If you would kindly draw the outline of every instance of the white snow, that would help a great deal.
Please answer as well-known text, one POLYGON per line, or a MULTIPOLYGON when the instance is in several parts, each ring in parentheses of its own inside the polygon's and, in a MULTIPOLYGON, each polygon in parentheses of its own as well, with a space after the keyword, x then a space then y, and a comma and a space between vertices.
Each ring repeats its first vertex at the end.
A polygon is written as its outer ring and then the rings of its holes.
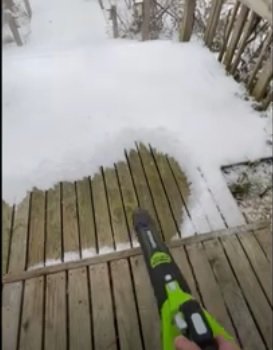
POLYGON ((25 46, 20 48, 11 43, 3 47, 3 199, 11 203, 18 203, 33 186, 46 190, 58 181, 79 179, 95 173, 100 165, 110 166, 115 162, 124 159, 123 150, 134 146, 135 141, 150 143, 157 148, 174 156, 187 174, 196 192, 200 187, 194 170, 198 166, 207 168, 212 181, 219 175, 221 165, 271 155, 271 147, 266 142, 267 120, 252 109, 250 102, 241 99, 245 89, 226 75, 224 69, 217 61, 212 53, 196 40, 184 44, 168 41, 139 42, 135 41, 108 39, 105 33, 106 24, 98 4, 95 0, 33 0, 32 31, 25 46))

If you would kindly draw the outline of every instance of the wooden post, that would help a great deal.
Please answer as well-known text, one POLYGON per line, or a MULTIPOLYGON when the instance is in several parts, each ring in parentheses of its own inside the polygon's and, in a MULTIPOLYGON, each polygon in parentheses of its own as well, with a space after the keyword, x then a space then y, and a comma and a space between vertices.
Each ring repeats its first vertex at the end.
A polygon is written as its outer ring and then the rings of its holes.
POLYGON ((143 6, 142 16, 143 20, 142 25, 142 40, 145 41, 150 39, 150 26, 151 8, 151 0, 143 0, 142 6, 143 6))
POLYGON ((196 4, 196 0, 185 0, 185 5, 183 19, 181 24, 179 36, 179 40, 183 42, 191 40, 190 39, 192 34, 194 22, 194 13, 196 4))
POLYGON ((220 15, 221 10, 222 8, 223 0, 213 0, 212 6, 210 12, 210 14, 204 37, 205 44, 209 47, 213 46, 212 45, 220 15))
POLYGON ((272 53, 271 53, 268 58, 262 70, 258 76, 258 77, 257 81, 252 91, 251 92, 255 98, 259 101, 263 99, 273 74, 272 67, 272 53))
POLYGON ((25 5, 26 10, 29 17, 30 19, 32 16, 32 11, 29 0, 23 0, 25 5))
POLYGON ((273 100, 273 91, 270 91, 267 96, 263 101, 262 106, 265 111, 273 100))
POLYGON ((114 38, 118 38, 119 34, 118 33, 118 28, 117 13, 116 6, 114 5, 112 5, 110 9, 110 17, 112 21, 113 27, 113 36, 114 38))
POLYGON ((16 24, 15 21, 14 17, 10 14, 8 14, 8 21, 10 29, 16 42, 18 46, 23 46, 23 42, 19 32, 16 24))

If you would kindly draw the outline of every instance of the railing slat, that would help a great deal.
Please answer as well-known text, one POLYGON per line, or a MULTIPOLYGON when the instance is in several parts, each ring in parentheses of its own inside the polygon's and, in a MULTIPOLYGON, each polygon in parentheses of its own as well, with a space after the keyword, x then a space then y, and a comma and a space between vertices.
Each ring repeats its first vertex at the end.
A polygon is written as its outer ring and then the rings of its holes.
POLYGON ((272 53, 271 53, 268 58, 262 70, 258 76, 258 79, 252 91, 251 92, 258 101, 259 101, 263 98, 271 78, 272 78, 273 73, 272 70, 272 53))
POLYGON ((185 0, 184 9, 184 13, 183 18, 180 29, 180 41, 189 41, 192 34, 194 22, 194 13, 196 4, 196 0, 185 0))
POLYGON ((221 11, 223 3, 223 0, 213 0, 212 6, 210 12, 210 14, 204 37, 205 44, 209 47, 211 47, 214 39, 218 23, 220 16, 221 11))

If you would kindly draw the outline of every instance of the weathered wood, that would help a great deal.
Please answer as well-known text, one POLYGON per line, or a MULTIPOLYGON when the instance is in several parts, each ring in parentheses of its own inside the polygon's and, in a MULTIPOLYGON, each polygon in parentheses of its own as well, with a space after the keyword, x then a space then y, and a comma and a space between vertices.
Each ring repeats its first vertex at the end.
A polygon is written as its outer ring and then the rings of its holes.
POLYGON ((269 91, 265 99, 263 100, 262 105, 263 109, 266 110, 273 101, 273 91, 269 91))
POLYGON ((230 73, 233 74, 234 74, 240 62, 241 56, 246 46, 247 41, 253 29, 255 22, 259 21, 259 18, 255 12, 251 12, 248 20, 243 29, 237 52, 236 51, 235 57, 231 66, 230 73))
POLYGON ((19 205, 15 206, 14 221, 12 239, 11 244, 11 248, 9 262, 9 273, 16 273, 24 271, 26 263, 26 257, 27 241, 28 229, 29 213, 30 197, 28 194, 19 205))
POLYGON ((32 192, 31 208, 30 215, 29 239, 28 256, 28 268, 39 267, 44 265, 44 261, 45 231, 45 193, 42 191, 36 190, 32 192))
POLYGON ((32 17, 32 11, 29 0, 23 0, 24 2, 27 13, 30 18, 32 17))
POLYGON ((143 0, 142 7, 142 19, 143 17, 142 24, 142 29, 141 27, 142 35, 142 39, 143 41, 151 39, 150 38, 150 27, 151 9, 151 0, 143 0))
POLYGON ((101 350, 105 349, 110 350, 116 350, 117 348, 114 320, 113 307, 111 297, 111 289, 108 272, 108 268, 106 263, 104 263, 89 267, 91 290, 92 309, 93 319, 94 345, 95 350, 101 350))
POLYGON ((232 318, 234 326, 236 327, 237 333, 244 349, 252 350, 265 349, 265 347, 260 336, 244 298, 230 267, 223 250, 217 240, 211 240, 204 243, 205 248, 209 261, 218 283, 226 305, 232 318))
POLYGON ((78 203, 79 219, 79 226, 81 241, 81 254, 83 258, 87 257, 92 256, 96 253, 96 237, 94 219, 94 215, 92 206, 91 187, 90 181, 87 177, 82 180, 76 182, 76 187, 78 203))
POLYGON ((132 180, 128 166, 125 162, 119 162, 116 166, 123 201, 125 212, 127 218, 127 222, 132 243, 134 247, 139 245, 133 226, 132 217, 133 212, 138 206, 137 198, 135 192, 132 180))
POLYGON ((264 41, 260 54, 257 59, 256 63, 247 81, 247 87, 250 91, 253 87, 253 82, 259 70, 264 59, 264 57, 269 47, 270 44, 271 46, 272 38, 272 28, 271 28, 268 33, 264 41))
POLYGON ((80 268, 68 272, 68 288, 69 322, 69 348, 72 350, 79 350, 77 349, 86 350, 92 350, 91 331, 90 309, 88 288, 87 279, 87 268, 80 268))
POLYGON ((122 202, 121 195, 115 171, 116 170, 108 168, 104 169, 104 173, 106 188, 107 196, 109 205, 112 227, 114 236, 115 244, 117 250, 127 249, 131 246, 130 242, 130 238, 128 233, 125 215, 122 202))
POLYGON ((212 3, 209 16, 208 21, 205 32, 204 37, 205 44, 209 47, 211 47, 214 39, 218 23, 223 3, 223 0, 213 0, 212 3))
POLYGON ((249 12, 249 10, 246 6, 242 4, 240 8, 240 10, 236 20, 234 26, 231 36, 230 41, 227 45, 226 56, 225 54, 223 62, 229 72, 230 66, 232 62, 233 56, 240 38, 243 28, 249 12))
POLYGON ((193 29, 194 23, 194 15, 196 3, 196 0, 185 0, 184 5, 184 12, 182 22, 180 26, 179 36, 179 40, 183 42, 189 41, 191 37, 193 29))
POLYGON ((98 243, 99 252, 102 253, 109 250, 113 250, 114 247, 112 234, 109 214, 108 209, 105 189, 102 176, 101 174, 96 174, 93 178, 91 182, 92 186, 93 200, 95 215, 96 230, 98 243))
POLYGON ((115 306, 117 321, 118 331, 120 350, 141 350, 142 348, 140 333, 138 322, 137 313, 134 297, 132 282, 130 276, 129 268, 127 260, 122 259, 118 261, 111 262, 111 270, 113 285, 113 289, 115 302, 115 306))
MULTIPOLYGON (((53 266, 48 266, 44 268, 40 268, 23 272, 15 273, 10 273, 3 276, 2 281, 4 283, 11 283, 36 277, 41 276, 48 274, 55 273, 65 270, 74 269, 90 265, 94 265, 99 263, 108 262, 112 260, 116 260, 133 256, 141 254, 141 249, 138 247, 123 251, 115 251, 105 254, 83 259, 78 261, 73 261, 67 262, 53 266)), ((244 226, 240 226, 232 228, 208 233, 200 235, 197 235, 180 240, 175 240, 166 244, 171 249, 182 245, 204 241, 209 240, 227 235, 231 235, 236 234, 240 232, 246 234, 248 234, 250 230, 261 229, 268 226, 268 223, 252 224, 244 226)))
POLYGON ((272 266, 266 258, 260 246, 255 238, 252 234, 247 235, 239 234, 238 236, 243 247, 258 278, 265 292, 268 299, 272 306, 272 266))
POLYGON ((19 327, 20 310, 22 295, 22 289, 23 285, 22 282, 18 282, 3 286, 2 295, 2 321, 3 319, 2 328, 2 344, 3 350, 17 350, 18 331, 19 327))
MULTIPOLYGON (((163 183, 164 189, 166 192, 169 204, 171 208, 178 228, 182 225, 182 229, 181 236, 183 237, 190 236, 196 233, 182 198, 166 157, 166 156, 158 152, 154 148, 153 153, 157 167, 158 167, 159 173, 163 183)), ((185 198, 185 199, 187 203, 187 198, 185 198)))
POLYGON ((140 157, 142 160, 143 166, 152 195, 154 204, 157 212, 160 224, 165 240, 169 241, 178 235, 177 229, 166 197, 155 163, 150 153, 144 145, 141 144, 138 146, 139 150, 140 157))
POLYGON ((8 19, 9 27, 13 35, 15 41, 18 46, 23 46, 23 41, 17 26, 15 19, 12 14, 8 13, 8 19))
POLYGON ((130 258, 132 269, 137 300, 141 323, 145 349, 161 349, 160 330, 160 321, 159 314, 156 301, 148 274, 147 270, 143 256, 138 256, 130 258))
POLYGON ((110 18, 112 21, 113 36, 114 38, 118 38, 119 37, 118 28, 117 11, 117 9, 115 5, 112 5, 110 9, 110 18))
POLYGON ((202 243, 187 245, 187 251, 195 274, 205 307, 224 327, 231 335, 236 336, 230 319, 225 306, 224 301, 210 266, 205 252, 202 243))
POLYGON ((234 24, 237 14, 238 10, 240 6, 240 2, 238 1, 237 0, 232 10, 231 18, 230 19, 228 23, 226 32, 223 39, 223 43, 218 59, 221 63, 226 51, 227 45, 229 41, 230 37, 234 24))
POLYGON ((43 318, 44 287, 44 279, 45 278, 41 277, 33 279, 27 280, 25 283, 24 297, 23 306, 21 326, 20 333, 20 341, 19 350, 42 350, 42 340, 43 318))
POLYGON ((270 80, 272 79, 273 73, 273 67, 272 60, 273 58, 272 51, 259 74, 258 73, 257 81, 252 90, 251 93, 259 102, 265 95, 266 91, 269 86, 270 80))
POLYGON ((47 236, 46 245, 46 265, 54 264, 58 263, 62 261, 62 243, 61 220, 61 207, 60 188, 59 184, 53 188, 48 190, 47 195, 46 218, 46 238, 47 236))
POLYGON ((237 277, 237 279, 241 288, 242 289, 249 306, 257 322, 268 347, 272 346, 272 311, 270 306, 265 297, 248 260, 237 239, 236 236, 227 238, 223 236, 222 240, 224 248, 229 258, 230 263, 237 277))
POLYGON ((12 220, 12 216, 13 208, 3 201, 2 202, 2 274, 4 274, 7 272, 9 255, 9 248, 11 237, 12 220))
POLYGON ((271 0, 240 0, 240 1, 254 11, 260 16, 268 21, 269 21, 270 24, 272 24, 272 4, 271 0))
POLYGON ((272 235, 270 231, 273 229, 269 227, 261 230, 257 230, 254 232, 255 236, 257 239, 266 255, 267 259, 271 262, 272 262, 272 235))
POLYGON ((46 294, 45 317, 45 326, 44 350, 67 350, 66 327, 66 279, 65 272, 61 272, 56 274, 52 274, 46 277, 46 294))
POLYGON ((72 260, 76 260, 80 258, 80 248, 78 226, 77 218, 76 199, 75 186, 73 183, 65 182, 62 185, 62 213, 63 221, 62 219, 63 227, 63 234, 64 256, 64 261, 72 260))

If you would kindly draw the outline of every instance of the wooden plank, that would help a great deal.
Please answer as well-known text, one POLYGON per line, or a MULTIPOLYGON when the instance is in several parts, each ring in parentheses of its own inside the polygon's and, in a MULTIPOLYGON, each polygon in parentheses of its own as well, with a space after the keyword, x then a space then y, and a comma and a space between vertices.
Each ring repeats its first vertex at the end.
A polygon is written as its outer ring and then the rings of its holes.
POLYGON ((20 341, 19 350, 37 350, 42 349, 42 340, 43 318, 44 289, 44 280, 43 276, 38 278, 32 279, 25 281, 24 299, 23 304, 22 319, 20 333, 20 341))
POLYGON ((104 253, 114 249, 110 220, 108 209, 105 189, 102 176, 101 174, 96 174, 91 181, 93 197, 94 204, 95 218, 97 236, 99 253, 104 253))
POLYGON ((220 287, 226 305, 232 318, 235 327, 241 343, 242 343, 244 349, 252 350, 265 349, 265 347, 248 308, 241 291, 231 269, 218 240, 212 240, 204 242, 204 244, 206 253, 216 279, 220 287))
POLYGON ((257 230, 254 232, 256 239, 257 239, 266 255, 267 259, 271 262, 272 262, 272 235, 270 232, 271 228, 266 228, 261 230, 257 230))
POLYGON ((87 268, 80 268, 68 272, 68 282, 69 326, 69 349, 74 350, 79 350, 77 349, 86 350, 92 350, 91 331, 90 309, 88 288, 87 273, 87 268))
POLYGON ((91 187, 90 181, 87 177, 82 180, 76 182, 76 187, 78 203, 79 219, 79 226, 81 241, 81 253, 83 258, 93 256, 96 252, 96 237, 94 219, 94 215, 92 206, 91 187))
POLYGON ((180 41, 181 41, 185 42, 190 40, 192 34, 194 23, 194 15, 196 4, 196 0, 185 0, 184 5, 184 12, 182 22, 180 26, 179 37, 180 41))
POLYGON ((194 191, 189 187, 188 182, 179 165, 176 160, 172 158, 168 158, 169 163, 181 194, 184 202, 186 205, 194 226, 197 233, 206 233, 211 231, 207 218, 206 218, 195 191, 194 191))
POLYGON ((222 296, 220 291, 219 286, 216 281, 210 266, 205 252, 202 243, 196 243, 198 244, 187 245, 186 248, 195 274, 205 307, 224 327, 231 335, 236 336, 230 319, 222 296))
POLYGON ((26 253, 27 241, 28 229, 29 213, 30 197, 31 196, 27 195, 20 204, 17 205, 15 209, 13 231, 11 245, 10 259, 9 264, 9 273, 16 273, 24 271, 26 263, 26 253))
POLYGON ((24 2, 27 13, 30 18, 32 17, 32 11, 29 0, 23 0, 23 2, 24 2))
MULTIPOLYGON (((162 179, 163 185, 167 195, 168 201, 175 219, 177 227, 182 227, 181 232, 182 237, 192 236, 196 233, 194 227, 187 211, 187 209, 183 201, 172 172, 166 156, 160 153, 153 149, 153 154, 155 158, 155 161, 158 168, 161 179, 162 179)), ((185 198, 186 203, 188 198, 185 198)))
POLYGON ((16 282, 16 283, 5 285, 3 286, 2 295, 2 318, 3 322, 2 327, 2 346, 4 350, 17 350, 18 331, 19 327, 20 310, 22 295, 22 289, 23 285, 22 282, 16 282))
POLYGON ((230 73, 233 74, 235 73, 238 66, 240 62, 241 56, 244 51, 246 47, 247 41, 250 35, 254 28, 255 24, 259 22, 260 18, 258 16, 255 12, 251 12, 246 24, 245 25, 242 32, 241 39, 239 42, 238 49, 235 55, 234 61, 233 62, 231 66, 230 73))
POLYGON ((205 44, 209 47, 211 47, 214 39, 217 27, 219 20, 222 7, 223 3, 223 0, 213 0, 212 3, 209 16, 208 21, 205 32, 204 37, 205 44))
POLYGON ((267 109, 272 102, 273 100, 273 91, 269 91, 266 97, 262 102, 262 106, 264 110, 268 110, 267 109))
POLYGON ((12 13, 7 13, 8 17, 8 19, 9 27, 13 35, 15 41, 18 46, 23 46, 23 42, 22 38, 18 29, 18 27, 16 23, 15 18, 12 13))
POLYGON ((257 322, 268 347, 272 346, 272 311, 270 306, 265 297, 248 260, 243 250, 242 249, 236 236, 234 236, 229 238, 225 237, 221 238, 225 250, 229 258, 230 263, 237 277, 239 283, 251 310, 257 322))
POLYGON ((238 43, 246 20, 249 12, 249 10, 246 6, 242 4, 240 8, 240 11, 237 17, 231 36, 230 41, 227 45, 226 56, 225 54, 223 62, 229 72, 230 67, 233 57, 235 51, 238 43))
POLYGON ((29 241, 28 254, 28 268, 35 268, 39 267, 44 266, 44 262, 45 240, 45 193, 39 190, 34 190, 32 193, 31 207, 30 216, 29 241))
POLYGON ((223 40, 223 44, 219 55, 218 58, 219 61, 222 62, 222 60, 226 51, 227 45, 229 41, 230 37, 234 24, 237 14, 238 10, 240 6, 240 2, 238 1, 237 0, 232 10, 232 12, 230 20, 228 21, 226 33, 224 36, 223 40))
POLYGON ((127 218, 127 222, 132 243, 133 247, 139 246, 139 243, 137 239, 133 225, 132 218, 133 212, 138 206, 137 198, 135 192, 130 172, 128 166, 125 162, 119 162, 116 166, 120 186, 125 210, 125 213, 127 218))
POLYGON ((53 188, 48 190, 47 194, 46 219, 46 234, 47 238, 46 243, 46 265, 50 265, 62 262, 62 243, 61 220, 61 204, 60 183, 53 188))
POLYGON ((44 350, 64 350, 67 348, 66 329, 66 279, 65 272, 61 272, 56 274, 52 274, 46 277, 46 294, 45 317, 45 327, 44 350))
POLYGON ((12 216, 13 208, 3 201, 2 202, 2 274, 6 273, 8 268, 9 250, 10 241, 11 237, 12 221, 12 216))
POLYGON ((111 289, 108 272, 108 268, 106 263, 96 265, 89 267, 91 290, 91 299, 93 319, 94 345, 95 350, 101 350, 105 349, 112 350, 116 350, 117 348, 114 320, 113 308, 111 296, 111 289))
POLYGON ((113 291, 115 302, 115 306, 118 330, 120 350, 142 350, 141 337, 138 322, 137 311, 135 303, 133 290, 128 263, 128 260, 121 259, 110 263, 113 285, 113 291))
POLYGON ((161 232, 155 211, 149 188, 148 186, 138 153, 134 150, 131 150, 127 158, 130 169, 135 186, 138 199, 140 207, 147 210, 150 214, 153 219, 154 219, 157 230, 161 232))
MULTIPOLYGON (((22 272, 14 273, 7 274, 3 276, 2 281, 4 283, 11 283, 36 277, 71 269, 75 269, 77 268, 104 262, 108 262, 112 260, 116 260, 126 258, 137 255, 141 254, 141 249, 138 247, 127 250, 121 251, 114 251, 101 255, 96 255, 96 256, 75 261, 71 261, 63 263, 53 266, 49 266, 26 271, 22 272)), ((179 247, 183 244, 191 244, 189 243, 204 241, 220 237, 224 235, 231 235, 236 234, 239 232, 247 234, 257 226, 259 230, 260 229, 267 226, 264 224, 260 225, 256 224, 250 224, 245 226, 232 228, 208 233, 203 235, 197 235, 186 238, 182 240, 175 240, 171 242, 167 243, 167 245, 170 249, 172 248, 179 247)))
POLYGON ((143 256, 137 256, 130 259, 132 269, 137 300, 141 323, 145 349, 161 349, 160 328, 160 321, 159 314, 156 301, 145 263, 143 256))
POLYGON ((118 28, 117 13, 117 9, 115 5, 112 5, 110 9, 110 19, 112 20, 112 24, 113 36, 114 38, 118 38, 119 37, 118 28))
POLYGON ((106 168, 108 169, 104 169, 104 174, 107 194, 110 212, 112 227, 114 235, 115 245, 117 250, 122 250, 127 249, 131 247, 129 234, 128 233, 125 215, 123 208, 123 205, 121 195, 119 188, 117 177, 114 169, 106 168))
POLYGON ((260 73, 258 74, 257 81, 251 92, 252 95, 259 101, 263 98, 265 94, 273 75, 273 71, 272 60, 273 58, 272 51, 265 63, 260 73))
POLYGON ((271 24, 272 24, 272 2, 269 0, 240 0, 241 2, 250 8, 254 11, 260 16, 265 19, 271 24))
POLYGON ((272 306, 272 266, 267 259, 259 244, 253 235, 251 233, 248 235, 239 234, 238 236, 243 247, 258 278, 265 292, 268 299, 272 306))
POLYGON ((264 41, 259 57, 258 57, 255 65, 247 81, 247 87, 250 91, 251 90, 253 86, 253 82, 259 70, 260 69, 266 53, 268 49, 269 45, 271 45, 272 39, 272 33, 273 35, 272 28, 271 28, 268 33, 264 41))
POLYGON ((141 32, 142 30, 142 39, 143 41, 151 39, 150 38, 150 27, 151 9, 151 0, 145 0, 143 1, 142 10, 143 11, 142 18, 143 18, 141 32))
POLYGON ((160 179, 156 166, 151 154, 143 144, 138 145, 139 152, 147 179, 152 195, 154 204, 157 212, 160 225, 162 229, 165 241, 169 241, 178 236, 177 228, 176 227, 165 192, 160 179))
POLYGON ((63 234, 64 256, 64 261, 72 260, 76 260, 80 258, 80 247, 78 225, 77 216, 75 187, 74 183, 64 182, 62 185, 62 202, 63 234))

